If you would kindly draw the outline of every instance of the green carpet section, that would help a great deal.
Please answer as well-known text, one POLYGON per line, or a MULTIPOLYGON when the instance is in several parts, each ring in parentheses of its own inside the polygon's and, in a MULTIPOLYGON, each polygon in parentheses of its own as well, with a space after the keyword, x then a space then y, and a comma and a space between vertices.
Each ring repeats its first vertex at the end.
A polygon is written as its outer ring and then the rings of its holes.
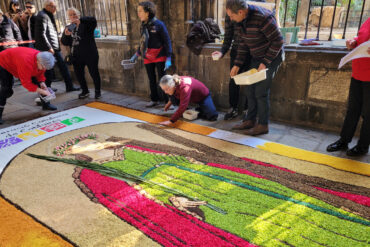
MULTIPOLYGON (((206 222, 239 236, 255 244, 265 246, 280 246, 284 245, 303 246, 368 246, 370 242, 370 232, 369 221, 319 200, 288 188, 278 183, 264 179, 257 178, 210 166, 198 164, 193 164, 183 157, 139 152, 134 150, 124 149, 125 160, 106 163, 104 166, 112 167, 137 176, 142 176, 151 181, 177 190, 187 195, 207 202, 227 212, 227 214, 223 214, 205 206, 198 207, 204 212, 206 222)), ((173 195, 162 190, 156 186, 141 184, 146 192, 163 202, 170 204, 169 199, 173 195)))

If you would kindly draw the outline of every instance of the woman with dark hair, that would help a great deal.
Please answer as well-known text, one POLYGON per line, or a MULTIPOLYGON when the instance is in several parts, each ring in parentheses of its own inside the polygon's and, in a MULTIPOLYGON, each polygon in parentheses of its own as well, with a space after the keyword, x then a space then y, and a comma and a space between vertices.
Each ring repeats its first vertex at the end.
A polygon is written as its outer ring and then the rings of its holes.
POLYGON ((143 57, 150 84, 150 89, 151 93, 150 95, 151 101, 145 106, 152 107, 158 105, 160 100, 168 101, 168 97, 158 88, 155 70, 157 70, 158 78, 162 78, 166 73, 165 71, 171 66, 171 56, 172 50, 171 41, 166 27, 164 23, 155 17, 156 11, 155 4, 149 1, 139 2, 139 5, 137 11, 138 16, 142 23, 141 28, 141 40, 140 45, 136 53, 130 58, 131 62, 135 62, 139 55, 143 57))
POLYGON ((76 76, 80 84, 82 91, 79 95, 79 99, 83 99, 89 97, 89 91, 85 77, 84 68, 87 67, 94 83, 95 89, 95 99, 101 98, 101 80, 98 67, 99 56, 94 37, 94 31, 97 25, 97 21, 95 17, 85 16, 80 18, 80 12, 75 8, 68 8, 67 14, 71 24, 66 27, 61 40, 62 44, 71 47, 71 54, 72 62, 76 76))
POLYGON ((21 14, 20 4, 18 0, 11 0, 9 4, 9 10, 7 14, 9 18, 10 17, 18 26, 18 22, 20 18, 21 14))
POLYGON ((216 121, 218 117, 218 113, 215 107, 209 90, 203 83, 199 81, 194 78, 186 76, 180 76, 176 75, 166 75, 162 77, 159 84, 162 90, 167 94, 171 96, 168 102, 163 110, 167 111, 174 101, 179 102, 179 106, 176 112, 172 116, 170 120, 161 122, 160 124, 165 125, 170 125, 176 122, 182 115, 188 107, 190 103, 198 104, 199 115, 200 117, 209 121, 216 121))

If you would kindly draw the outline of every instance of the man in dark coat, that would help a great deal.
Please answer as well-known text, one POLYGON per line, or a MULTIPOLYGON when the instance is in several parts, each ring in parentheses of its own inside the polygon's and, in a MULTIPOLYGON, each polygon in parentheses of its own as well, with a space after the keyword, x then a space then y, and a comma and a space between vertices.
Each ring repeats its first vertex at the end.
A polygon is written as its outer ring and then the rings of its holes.
MULTIPOLYGON (((47 51, 53 54, 56 59, 56 62, 60 70, 66 85, 66 91, 69 92, 73 91, 77 91, 80 89, 74 87, 72 81, 70 73, 64 61, 60 51, 60 47, 54 15, 56 12, 56 4, 54 0, 46 0, 44 4, 44 9, 38 13, 36 20, 35 29, 35 48, 41 51, 47 51)), ((46 80, 46 84, 49 88, 53 78, 53 71, 48 69, 45 73, 46 80)))
POLYGON ((1 9, 0 11, 0 51, 2 51, 8 48, 18 47, 17 41, 22 41, 21 33, 17 25, 8 17, 1 12, 1 9))

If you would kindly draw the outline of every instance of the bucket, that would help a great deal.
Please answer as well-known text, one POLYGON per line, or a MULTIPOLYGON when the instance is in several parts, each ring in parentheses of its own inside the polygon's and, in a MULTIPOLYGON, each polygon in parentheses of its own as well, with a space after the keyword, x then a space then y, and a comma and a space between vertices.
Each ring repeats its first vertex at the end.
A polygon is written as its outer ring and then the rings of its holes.
POLYGON ((194 110, 186 110, 183 114, 183 118, 190 120, 194 120, 197 119, 199 112, 194 110))
POLYGON ((54 99, 56 98, 55 93, 49 86, 48 88, 47 88, 50 93, 50 95, 46 96, 42 96, 40 93, 39 96, 44 102, 49 102, 54 99))
POLYGON ((265 69, 258 72, 253 73, 253 69, 248 71, 237 75, 233 77, 235 84, 240 85, 250 85, 261 81, 266 79, 266 71, 269 69, 265 69))
POLYGON ((129 70, 134 68, 134 64, 135 66, 136 62, 133 63, 129 60, 123 60, 122 59, 121 64, 125 70, 129 70))

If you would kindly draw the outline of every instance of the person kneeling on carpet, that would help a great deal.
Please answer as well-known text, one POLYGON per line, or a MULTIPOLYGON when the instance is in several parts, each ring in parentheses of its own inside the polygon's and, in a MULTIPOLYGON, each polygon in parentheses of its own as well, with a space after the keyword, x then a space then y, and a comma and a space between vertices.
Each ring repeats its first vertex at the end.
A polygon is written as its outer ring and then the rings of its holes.
POLYGON ((172 104, 179 101, 179 106, 176 112, 172 116, 170 120, 161 122, 160 124, 165 125, 169 125, 176 122, 180 118, 184 112, 188 107, 189 103, 194 103, 200 106, 196 109, 200 111, 198 116, 207 120, 212 121, 216 121, 218 116, 218 112, 217 112, 211 97, 211 94, 209 90, 203 83, 199 81, 194 78, 186 76, 180 76, 176 75, 166 75, 162 77, 159 84, 162 89, 166 94, 170 95, 170 99, 168 103, 164 106, 164 111, 168 110, 172 104))
MULTIPOLYGON (((45 97, 51 95, 45 84, 45 75, 44 77, 45 70, 51 69, 55 63, 55 58, 50 52, 41 52, 31 48, 21 47, 16 48, 13 48, 0 52, 0 80, 1 84, 0 95, 0 124, 3 124, 2 115, 7 98, 10 98, 13 94, 13 89, 12 89, 14 82, 13 76, 20 79, 22 86, 31 92, 36 92, 45 97)), ((48 102, 43 101, 40 96, 43 110, 56 110, 57 108, 48 102)))

